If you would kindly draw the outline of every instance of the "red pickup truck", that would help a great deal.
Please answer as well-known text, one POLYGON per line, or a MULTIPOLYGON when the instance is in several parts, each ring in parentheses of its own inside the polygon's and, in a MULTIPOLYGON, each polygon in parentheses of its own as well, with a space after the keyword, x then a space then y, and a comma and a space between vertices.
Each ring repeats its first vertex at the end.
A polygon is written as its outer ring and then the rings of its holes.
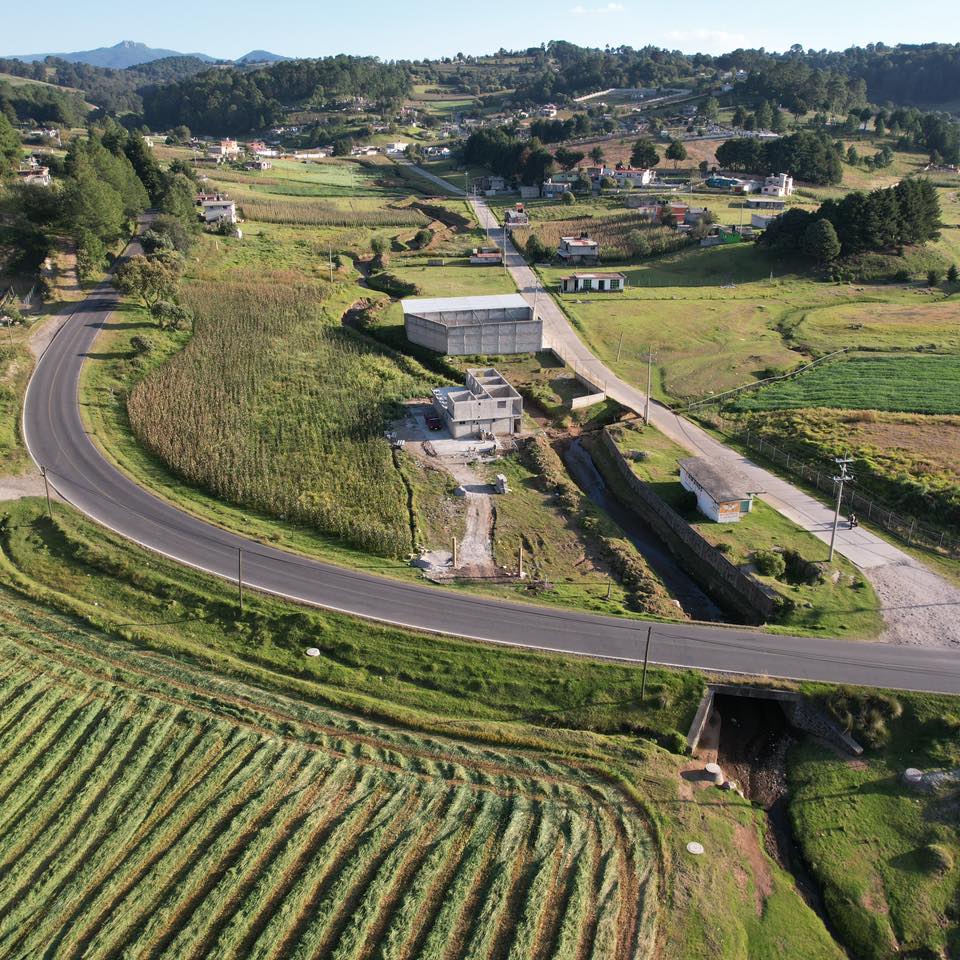
POLYGON ((443 425, 441 419, 435 415, 427 415, 424 419, 429 430, 433 431, 437 431, 441 430, 443 425))

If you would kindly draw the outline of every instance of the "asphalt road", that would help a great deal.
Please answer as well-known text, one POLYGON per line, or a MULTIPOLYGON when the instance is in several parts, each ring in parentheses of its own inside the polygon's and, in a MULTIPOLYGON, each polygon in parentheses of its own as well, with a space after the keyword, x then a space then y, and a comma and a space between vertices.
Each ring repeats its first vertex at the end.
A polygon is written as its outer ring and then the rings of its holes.
MULTIPOLYGON (((57 492, 89 517, 134 542, 184 564, 235 581, 241 552, 245 585, 295 600, 395 625, 520 647, 633 661, 642 660, 647 624, 471 596, 430 585, 401 582, 300 557, 218 529, 151 495, 107 462, 87 435, 80 416, 78 385, 81 367, 101 328, 109 325, 118 297, 106 281, 75 309, 43 354, 29 384, 24 406, 23 427, 27 447, 37 464, 45 469, 57 492)), ((753 675, 828 681, 960 693, 960 657, 952 651, 773 635, 750 629, 694 624, 655 624, 650 654, 653 663, 753 675)))

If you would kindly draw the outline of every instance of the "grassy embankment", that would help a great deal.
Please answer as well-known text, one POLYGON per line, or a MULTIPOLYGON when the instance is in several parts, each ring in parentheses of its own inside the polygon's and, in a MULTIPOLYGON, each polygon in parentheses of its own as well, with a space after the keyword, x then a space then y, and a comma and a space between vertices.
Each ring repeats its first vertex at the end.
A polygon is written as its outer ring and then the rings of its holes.
POLYGON ((803 854, 823 889, 825 904, 835 928, 864 960, 889 960, 904 956, 952 956, 960 946, 960 869, 957 864, 960 850, 956 813, 959 797, 956 784, 925 794, 906 787, 900 779, 905 768, 955 768, 959 762, 957 699, 930 695, 869 695, 838 691, 827 693, 821 688, 816 693, 840 707, 855 736, 869 746, 863 760, 844 759, 828 748, 809 741, 795 747, 788 757, 791 819, 803 854))
MULTIPOLYGON (((825 561, 827 549, 823 542, 795 525, 760 500, 755 502, 753 511, 734 524, 721 524, 706 520, 690 503, 690 497, 680 484, 677 464, 687 453, 654 429, 638 425, 614 428, 614 436, 619 448, 629 457, 639 454, 640 459, 631 459, 634 472, 691 523, 695 529, 737 566, 751 564, 757 551, 793 551, 806 561, 815 562, 825 561)), ((756 574, 760 582, 773 589, 790 602, 790 606, 774 628, 790 632, 817 633, 861 639, 872 638, 879 634, 883 624, 876 595, 854 566, 837 554, 830 570, 838 575, 835 584, 829 573, 821 583, 806 583, 796 576, 782 579, 756 574)), ((592 451, 607 479, 628 503, 629 497, 607 462, 608 456, 598 443, 592 451)))
POLYGON ((342 951, 365 942, 364 955, 394 956, 400 944, 440 942, 460 956, 492 938, 518 956, 533 955, 527 939, 536 935, 547 956, 632 957, 658 921, 658 950, 669 956, 774 957, 778 948, 831 959, 840 954, 785 875, 758 847, 758 816, 744 800, 712 790, 689 793, 677 775, 683 761, 644 737, 678 744, 703 687, 696 673, 650 672, 645 702, 639 703, 640 670, 410 634, 250 594, 240 615, 229 585, 145 554, 57 505, 51 523, 36 500, 5 506, 0 569, 10 709, 33 740, 0 770, 0 788, 31 818, 0 822, 0 857, 17 857, 0 936, 19 945, 62 943, 189 952, 191 943, 242 951, 291 949, 299 942, 342 951), (726 866, 746 837, 757 853, 734 874, 726 866), (709 855, 693 860, 682 847, 692 837, 706 843, 709 855), (28 799, 39 780, 55 784, 41 802, 28 799))

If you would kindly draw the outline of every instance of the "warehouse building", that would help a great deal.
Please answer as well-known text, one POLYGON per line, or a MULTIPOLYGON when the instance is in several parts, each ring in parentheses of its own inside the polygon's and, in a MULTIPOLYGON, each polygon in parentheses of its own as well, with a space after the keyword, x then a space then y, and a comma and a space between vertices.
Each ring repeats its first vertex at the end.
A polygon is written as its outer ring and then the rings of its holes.
POLYGON ((407 299, 401 302, 407 339, 445 355, 499 355, 536 352, 542 347, 542 322, 520 294, 451 298, 407 299))
POLYGON ((494 367, 468 369, 464 387, 442 387, 433 389, 434 406, 453 437, 458 439, 473 436, 516 434, 521 431, 522 411, 522 397, 494 367))

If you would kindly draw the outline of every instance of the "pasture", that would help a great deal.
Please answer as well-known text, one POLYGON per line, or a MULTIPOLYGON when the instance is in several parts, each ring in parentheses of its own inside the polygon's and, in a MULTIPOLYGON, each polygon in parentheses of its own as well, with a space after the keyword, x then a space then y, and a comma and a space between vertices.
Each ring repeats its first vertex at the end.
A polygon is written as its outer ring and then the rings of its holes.
POLYGON ((780 382, 740 396, 730 405, 737 412, 824 407, 854 410, 872 410, 930 414, 960 414, 960 356, 894 355, 872 355, 868 354, 819 366, 791 380, 780 382))

